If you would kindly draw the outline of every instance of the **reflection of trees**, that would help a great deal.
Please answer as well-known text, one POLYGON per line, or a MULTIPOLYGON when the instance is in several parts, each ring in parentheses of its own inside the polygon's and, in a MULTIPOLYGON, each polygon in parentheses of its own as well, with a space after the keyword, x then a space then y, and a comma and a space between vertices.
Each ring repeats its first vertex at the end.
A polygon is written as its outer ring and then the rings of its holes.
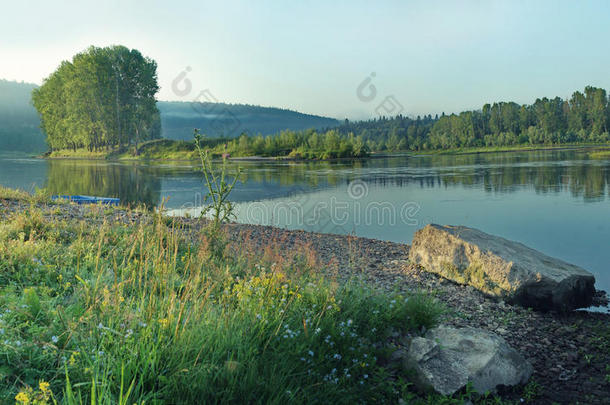
POLYGON ((157 170, 137 165, 130 165, 108 164, 104 162, 60 161, 49 161, 48 188, 52 194, 88 195, 120 198, 122 204, 144 203, 148 206, 157 205, 160 201, 161 178, 157 170))
MULTIPOLYGON (((330 162, 275 162, 245 161, 233 163, 244 168, 241 183, 249 183, 248 188, 238 185, 233 196, 240 201, 249 201, 274 196, 305 193, 348 183, 352 180, 359 178, 381 187, 405 187, 414 185, 424 188, 460 186, 481 189, 491 193, 511 193, 524 188, 530 188, 539 193, 551 193, 568 192, 587 201, 596 201, 604 198, 606 192, 610 193, 610 163, 598 160, 589 160, 583 151, 550 151, 453 155, 439 155, 330 162)), ((150 206, 160 204, 161 181, 179 180, 175 187, 185 187, 178 184, 184 177, 195 178, 199 176, 194 168, 177 167, 112 164, 105 162, 61 161, 49 161, 49 175, 48 186, 53 194, 83 194, 119 197, 125 203, 143 202, 150 206)))
POLYGON ((366 180, 379 186, 405 186, 411 184, 417 184, 423 188, 457 185, 469 187, 481 187, 488 192, 511 193, 522 187, 530 187, 539 193, 557 193, 568 190, 574 197, 581 197, 586 201, 596 201, 604 198, 607 189, 610 195, 610 163, 588 159, 585 153, 574 151, 539 151, 535 152, 474 154, 466 155, 437 155, 406 158, 397 158, 380 161, 369 160, 365 164, 370 168, 383 168, 381 175, 367 174, 366 180), (388 176, 393 168, 397 169, 393 175, 388 176))

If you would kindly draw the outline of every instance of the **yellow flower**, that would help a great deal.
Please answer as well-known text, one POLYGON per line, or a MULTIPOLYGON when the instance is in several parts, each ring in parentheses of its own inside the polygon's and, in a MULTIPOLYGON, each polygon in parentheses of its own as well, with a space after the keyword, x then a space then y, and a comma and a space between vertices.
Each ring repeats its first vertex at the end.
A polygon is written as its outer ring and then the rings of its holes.
POLYGON ((39 384, 39 390, 43 392, 43 393, 47 393, 49 390, 50 385, 49 383, 44 381, 40 381, 39 384))
POLYGON ((28 404, 29 402, 29 397, 27 393, 22 391, 18 393, 15 398, 16 401, 22 404, 28 404))
POLYGON ((166 318, 162 318, 164 319, 159 319, 158 321, 163 327, 167 327, 169 324, 169 320, 166 318))

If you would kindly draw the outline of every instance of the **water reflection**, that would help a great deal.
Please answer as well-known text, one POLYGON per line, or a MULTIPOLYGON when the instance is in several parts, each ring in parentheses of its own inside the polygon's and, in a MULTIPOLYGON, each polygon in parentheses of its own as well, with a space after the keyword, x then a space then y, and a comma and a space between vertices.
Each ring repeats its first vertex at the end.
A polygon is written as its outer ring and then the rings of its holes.
MULTIPOLYGON (((282 197, 344 186, 354 179, 361 179, 374 186, 389 187, 451 188, 456 187, 480 189, 492 194, 508 194, 529 188, 540 194, 554 194, 568 192, 572 196, 586 202, 603 201, 610 193, 610 161, 589 159, 586 151, 564 150, 527 152, 461 155, 441 155, 383 158, 360 161, 325 162, 277 162, 245 161, 231 163, 243 167, 243 175, 232 197, 234 201, 240 202, 282 197)), ((204 189, 195 167, 188 164, 166 165, 138 163, 114 163, 102 161, 60 160, 49 161, 0 156, 0 184, 32 190, 34 186, 49 188, 53 194, 83 194, 121 198, 124 203, 141 203, 157 207, 165 196, 170 198, 169 206, 176 208, 184 204, 196 204, 204 189)))
POLYGON ((46 186, 51 193, 74 195, 78 194, 121 198, 121 203, 134 205, 142 203, 148 206, 157 206, 161 199, 161 177, 159 171, 146 166, 132 165, 84 163, 80 161, 50 161, 48 169, 48 181, 46 186))

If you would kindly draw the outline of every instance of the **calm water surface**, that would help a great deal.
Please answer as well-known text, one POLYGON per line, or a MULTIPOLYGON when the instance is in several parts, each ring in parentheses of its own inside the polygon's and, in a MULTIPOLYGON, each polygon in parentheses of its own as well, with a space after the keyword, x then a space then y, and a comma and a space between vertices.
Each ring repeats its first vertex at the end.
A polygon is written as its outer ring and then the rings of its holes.
MULTIPOLYGON (((428 223, 466 225, 524 243, 548 254, 582 266, 595 274, 598 288, 610 291, 610 161, 590 159, 584 150, 565 150, 449 156, 396 157, 353 162, 241 162, 244 173, 232 196, 237 205, 237 221, 332 233, 353 233, 360 236, 409 243, 415 230, 428 223)), ((31 190, 37 187, 47 187, 53 193, 120 197, 123 202, 157 206, 163 201, 172 214, 197 213, 202 203, 203 184, 195 168, 187 164, 168 165, 93 161, 50 161, 0 154, 0 185, 31 190)))

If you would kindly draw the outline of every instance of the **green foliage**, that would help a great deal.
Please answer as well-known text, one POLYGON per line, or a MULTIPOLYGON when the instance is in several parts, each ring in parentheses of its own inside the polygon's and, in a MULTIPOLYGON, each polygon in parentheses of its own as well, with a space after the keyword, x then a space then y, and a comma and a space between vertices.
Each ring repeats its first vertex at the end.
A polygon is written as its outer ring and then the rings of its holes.
POLYGON ((212 220, 212 226, 216 231, 221 224, 227 222, 234 217, 234 206, 228 198, 235 185, 239 178, 240 172, 239 166, 233 175, 233 179, 229 181, 227 178, 228 173, 227 158, 223 155, 219 174, 217 174, 208 150, 202 147, 202 136, 196 128, 194 132, 195 143, 200 160, 201 166, 200 168, 203 174, 207 191, 204 198, 204 207, 201 214, 204 216, 210 213, 212 220))
POLYGON ((512 102, 500 102, 484 105, 481 110, 470 111, 433 118, 429 116, 413 119, 401 116, 390 118, 383 117, 369 121, 352 123, 347 122, 337 129, 342 133, 352 132, 360 135, 372 151, 427 150, 525 145, 548 145, 572 143, 605 143, 610 142, 608 127, 610 119, 610 106, 605 89, 586 86, 584 93, 576 91, 568 101, 558 97, 537 99, 532 105, 522 105, 512 102))
POLYGON ((42 395, 35 387, 44 380, 55 399, 68 403, 206 403, 229 402, 262 403, 395 402, 405 394, 402 383, 391 377, 379 360, 389 333, 414 331, 437 318, 420 314, 438 314, 438 304, 432 300, 378 292, 357 281, 341 285, 329 282, 304 259, 308 252, 293 252, 293 259, 268 263, 254 256, 236 256, 230 261, 208 261, 206 244, 194 244, 177 223, 166 224, 164 219, 129 227, 120 224, 102 225, 97 221, 56 220, 39 214, 44 226, 26 242, 19 235, 29 213, 14 213, 0 224, 0 402, 12 401, 19 392, 42 395))
POLYGON ((87 51, 75 55, 71 62, 64 61, 54 73, 46 79, 41 87, 33 90, 32 101, 41 118, 41 126, 47 137, 47 142, 52 150, 86 148, 91 151, 115 145, 135 143, 160 136, 160 119, 154 95, 160 90, 157 83, 156 62, 141 55, 139 51, 126 48, 120 45, 104 48, 90 47, 87 51))
POLYGON ((543 387, 533 378, 525 385, 523 393, 523 398, 525 401, 525 403, 536 403, 536 401, 543 393, 543 387))
POLYGON ((296 131, 286 130, 275 135, 261 136, 263 135, 251 136, 242 134, 239 138, 227 141, 212 148, 212 152, 217 155, 229 154, 235 156, 289 157, 303 159, 318 159, 351 158, 368 156, 368 148, 361 137, 356 137, 351 133, 343 135, 336 130, 329 130, 322 133, 312 129, 303 131, 296 131))

